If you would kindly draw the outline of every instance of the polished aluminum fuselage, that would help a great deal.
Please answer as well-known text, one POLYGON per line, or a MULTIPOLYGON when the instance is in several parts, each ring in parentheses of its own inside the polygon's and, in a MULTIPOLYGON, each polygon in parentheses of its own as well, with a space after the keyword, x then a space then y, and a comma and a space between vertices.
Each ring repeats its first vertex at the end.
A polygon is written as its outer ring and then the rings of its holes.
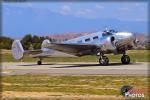
POLYGON ((12 45, 12 51, 13 57, 16 59, 22 59, 24 54, 28 54, 32 56, 32 57, 45 58, 43 57, 54 56, 77 57, 87 55, 98 55, 101 53, 105 54, 110 53, 117 54, 124 53, 124 51, 131 49, 135 46, 136 40, 136 39, 133 33, 125 32, 116 32, 109 34, 104 34, 104 32, 98 32, 96 33, 92 33, 88 35, 83 36, 69 40, 61 42, 62 43, 52 43, 48 40, 47 39, 43 41, 41 48, 42 49, 36 50, 24 50, 19 40, 15 40, 12 45))
MULTIPOLYGON (((101 47, 101 51, 105 52, 106 53, 116 53, 117 50, 118 52, 119 53, 123 53, 121 52, 122 50, 123 49, 127 49, 125 50, 131 49, 132 49, 132 48, 134 44, 135 39, 136 39, 133 33, 125 32, 120 32, 114 33, 110 35, 107 35, 103 36, 102 32, 98 32, 96 33, 92 33, 88 35, 79 37, 74 39, 69 40, 62 43, 73 44, 87 44, 96 45, 101 47), (111 38, 113 37, 115 39, 114 41, 115 43, 116 44, 112 44, 111 38), (98 38, 96 39, 92 39, 95 37, 98 36, 98 38), (89 41, 85 41, 86 39, 90 39, 89 41)), ((90 52, 89 54, 91 54, 90 52)))

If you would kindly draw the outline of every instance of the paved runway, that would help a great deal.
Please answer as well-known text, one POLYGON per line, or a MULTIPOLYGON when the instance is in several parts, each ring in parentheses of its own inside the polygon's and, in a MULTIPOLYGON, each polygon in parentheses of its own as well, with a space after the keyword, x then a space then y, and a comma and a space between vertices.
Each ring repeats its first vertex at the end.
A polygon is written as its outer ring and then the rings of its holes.
POLYGON ((2 70, 1 74, 4 75, 14 75, 31 74, 41 74, 58 75, 122 75, 143 76, 143 75, 146 76, 148 75, 148 63, 142 63, 140 62, 136 63, 132 63, 128 65, 123 65, 120 63, 112 63, 108 66, 101 66, 96 63, 85 63, 87 62, 80 63, 82 62, 74 63, 53 63, 49 64, 37 65, 34 63, 26 63, 23 62, 19 63, 2 63, 2 70))

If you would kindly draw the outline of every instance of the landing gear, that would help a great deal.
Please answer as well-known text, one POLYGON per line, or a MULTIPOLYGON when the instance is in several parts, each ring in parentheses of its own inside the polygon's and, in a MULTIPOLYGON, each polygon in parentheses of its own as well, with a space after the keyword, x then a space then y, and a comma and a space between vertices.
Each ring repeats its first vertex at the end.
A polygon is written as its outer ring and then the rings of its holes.
POLYGON ((37 61, 37 64, 40 65, 42 64, 42 61, 37 61))
POLYGON ((123 64, 129 64, 130 62, 130 58, 127 54, 126 56, 126 50, 124 48, 123 55, 121 58, 122 65, 123 64))
POLYGON ((42 61, 41 59, 38 61, 37 62, 38 65, 42 65, 42 61))
POLYGON ((104 56, 101 56, 99 59, 99 64, 106 66, 109 64, 109 60, 108 57, 104 56))
POLYGON ((121 58, 122 65, 123 64, 129 64, 130 62, 130 57, 127 55, 123 55, 121 58))

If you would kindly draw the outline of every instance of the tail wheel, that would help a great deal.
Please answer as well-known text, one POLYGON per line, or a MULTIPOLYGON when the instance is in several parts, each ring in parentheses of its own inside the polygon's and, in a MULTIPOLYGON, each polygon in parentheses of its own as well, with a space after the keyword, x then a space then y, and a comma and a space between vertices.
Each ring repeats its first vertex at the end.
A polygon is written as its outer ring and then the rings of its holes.
POLYGON ((42 61, 37 61, 37 64, 40 65, 42 64, 42 61))
POLYGON ((122 64, 129 64, 130 62, 130 57, 127 55, 123 55, 121 59, 122 64))
POLYGON ((105 66, 109 64, 109 60, 108 57, 104 56, 103 56, 99 58, 99 64, 104 65, 105 66))

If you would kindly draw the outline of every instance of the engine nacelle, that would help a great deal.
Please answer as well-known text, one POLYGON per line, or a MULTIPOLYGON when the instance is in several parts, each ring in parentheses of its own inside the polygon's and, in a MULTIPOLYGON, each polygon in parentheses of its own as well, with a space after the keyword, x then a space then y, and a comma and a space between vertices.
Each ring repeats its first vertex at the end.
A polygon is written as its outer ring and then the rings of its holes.
POLYGON ((109 50, 114 51, 116 48, 116 44, 115 37, 113 36, 109 36, 111 37, 108 37, 102 41, 103 47, 102 45, 102 50, 109 50))

